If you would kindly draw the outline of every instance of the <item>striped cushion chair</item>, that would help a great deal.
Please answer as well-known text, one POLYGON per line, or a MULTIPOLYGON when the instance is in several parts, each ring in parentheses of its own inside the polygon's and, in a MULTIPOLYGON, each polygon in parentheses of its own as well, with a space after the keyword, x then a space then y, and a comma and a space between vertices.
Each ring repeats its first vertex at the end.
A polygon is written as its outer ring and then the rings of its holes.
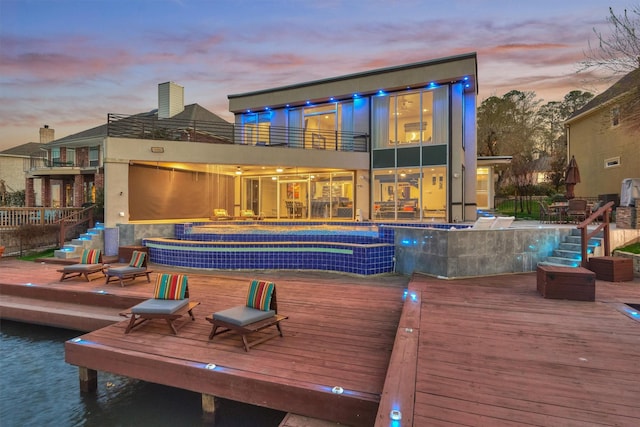
POLYGON ((110 267, 105 271, 106 279, 105 285, 106 284, 113 280, 119 280, 121 286, 124 287, 124 280, 133 280, 137 277, 146 276, 148 284, 151 282, 150 275, 152 271, 147 269, 147 254, 142 251, 133 251, 129 264, 125 266, 116 266, 110 267))
POLYGON ((200 302, 189 301, 188 278, 185 274, 169 273, 161 273, 157 275, 154 291, 153 298, 148 299, 133 307, 128 311, 120 314, 126 317, 132 316, 124 333, 129 333, 132 329, 148 320, 157 319, 164 319, 170 328, 172 333, 177 335, 177 326, 174 322, 181 318, 184 314, 188 314, 192 320, 196 320, 192 311, 200 302))
POLYGON ((209 337, 210 341, 217 335, 227 332, 234 332, 240 335, 246 352, 252 347, 277 336, 283 337, 280 322, 288 317, 277 314, 276 287, 274 283, 267 281, 252 280, 248 290, 245 304, 237 306, 221 311, 216 312, 211 316, 206 318, 213 326, 209 337), (263 334, 253 341, 249 341, 249 335, 263 330, 273 325, 277 330, 269 334, 263 334))
POLYGON ((102 262, 102 253, 100 249, 84 249, 82 254, 78 263, 66 266, 62 269, 57 271, 63 273, 59 281, 63 281, 70 278, 82 276, 88 281, 92 280, 89 276, 95 273, 101 273, 104 277, 104 266, 102 262))

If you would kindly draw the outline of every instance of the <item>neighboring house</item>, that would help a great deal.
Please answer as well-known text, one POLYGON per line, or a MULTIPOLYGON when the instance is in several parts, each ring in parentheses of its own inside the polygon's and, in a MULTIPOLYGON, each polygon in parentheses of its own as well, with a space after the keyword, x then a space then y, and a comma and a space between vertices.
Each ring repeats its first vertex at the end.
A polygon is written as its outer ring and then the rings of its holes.
POLYGON ((95 188, 105 188, 105 225, 110 226, 129 221, 211 218, 214 209, 226 209, 231 216, 238 216, 247 209, 268 218, 317 219, 375 219, 411 221, 459 221, 476 219, 476 131, 477 61, 475 53, 462 55, 242 94, 229 95, 229 109, 236 117, 233 125, 196 105, 183 107, 182 87, 170 82, 159 86, 159 111, 129 116, 109 114, 108 124, 48 143, 47 163, 30 169, 29 178, 42 177, 48 192, 47 201, 59 200, 61 206, 78 206, 91 199, 95 188))
POLYGON ((568 146, 568 159, 575 155, 580 171, 581 182, 575 186, 575 197, 597 197, 601 195, 620 195, 622 179, 640 177, 640 129, 629 127, 627 121, 635 117, 636 123, 640 114, 640 107, 637 102, 640 97, 640 68, 626 75, 571 116, 566 122, 568 146), (635 108, 629 108, 629 100, 635 100, 635 108))
MULTIPOLYGON (((54 130, 46 125, 40 129, 40 142, 30 142, 10 148, 0 152, 0 180, 3 181, 4 187, 0 186, 1 191, 11 192, 24 191, 26 187, 25 184, 25 171, 28 163, 31 157, 40 155, 42 145, 54 139, 54 130)), ((41 194, 34 194, 34 206, 41 206, 41 194)), ((4 196, 0 193, 0 204, 2 204, 1 200, 4 196)))

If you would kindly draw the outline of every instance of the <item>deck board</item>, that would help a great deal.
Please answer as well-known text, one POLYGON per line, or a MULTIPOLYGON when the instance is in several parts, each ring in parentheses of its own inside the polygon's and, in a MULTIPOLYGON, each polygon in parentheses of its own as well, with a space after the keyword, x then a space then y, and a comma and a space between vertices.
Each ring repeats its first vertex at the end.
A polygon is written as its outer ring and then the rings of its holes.
POLYGON ((414 425, 483 425, 502 426, 517 425, 574 426, 597 425, 640 425, 640 351, 640 323, 621 314, 612 303, 640 301, 640 288, 638 280, 624 285, 597 281, 596 302, 548 300, 537 294, 533 274, 458 280, 449 283, 415 275, 411 283, 422 291, 421 339, 418 355, 414 425))
MULTIPOLYGON (((264 271, 254 272, 188 271, 191 298, 202 303, 194 311, 197 320, 180 327, 178 336, 173 336, 163 321, 152 321, 125 335, 126 320, 83 336, 84 344, 66 343, 66 357, 71 363, 258 405, 355 426, 388 425, 388 408, 374 420, 380 399, 395 398, 382 393, 387 390, 410 395, 414 406, 402 418, 415 426, 557 426, 640 425, 640 324, 615 308, 622 303, 640 303, 640 280, 618 283, 596 280, 596 302, 546 300, 537 293, 535 273, 442 281, 425 275, 366 277, 329 273, 264 271), (226 334, 207 341, 211 326, 204 316, 243 302, 249 279, 270 279, 278 285, 278 311, 290 317, 282 323, 284 338, 274 338, 245 352, 238 335, 226 334), (419 309, 408 307, 401 296, 407 287, 418 294, 419 309), (400 337, 408 326, 420 335, 416 343, 400 337), (348 391, 340 397, 329 392, 335 384, 348 391), (213 362, 222 368, 215 371, 203 370, 204 364, 213 362), (406 352, 392 354, 397 347, 406 352), (415 371, 415 382, 407 381, 415 371)), ((70 280, 60 283, 54 267, 4 260, 0 260, 0 283, 20 285, 28 281, 51 290, 62 289, 81 299, 82 293, 105 291, 124 298, 147 298, 154 287, 143 279, 125 285, 70 280)))

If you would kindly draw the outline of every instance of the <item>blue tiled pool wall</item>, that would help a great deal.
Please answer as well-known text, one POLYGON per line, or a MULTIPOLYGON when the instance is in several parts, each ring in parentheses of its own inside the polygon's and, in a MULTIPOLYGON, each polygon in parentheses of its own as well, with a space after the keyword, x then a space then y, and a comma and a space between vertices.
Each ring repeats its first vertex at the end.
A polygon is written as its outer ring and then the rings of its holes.
MULTIPOLYGON (((316 234, 261 234, 241 233, 225 234, 205 233, 197 234, 191 233, 191 227, 210 223, 183 223, 175 225, 175 235, 177 240, 145 238, 142 243, 150 248, 150 262, 165 265, 206 269, 289 269, 335 271, 366 275, 394 272, 395 251, 394 240, 394 228, 403 226, 412 227, 450 229, 452 224, 380 223, 361 223, 346 222, 329 224, 339 226, 347 226, 352 228, 378 226, 377 237, 352 234, 339 235, 335 234, 320 235, 316 234)), ((271 225, 297 227, 303 226, 324 225, 316 222, 247 222, 247 224, 259 224, 262 228, 271 225)), ((239 222, 228 222, 236 228, 239 222)), ((224 225, 219 220, 215 225, 224 225)))
POLYGON ((175 241, 149 238, 143 240, 143 244, 149 248, 150 260, 154 263, 173 266, 206 269, 279 269, 336 271, 364 275, 378 274, 393 271, 394 246, 387 244, 367 245, 300 242, 294 243, 227 243, 175 241))

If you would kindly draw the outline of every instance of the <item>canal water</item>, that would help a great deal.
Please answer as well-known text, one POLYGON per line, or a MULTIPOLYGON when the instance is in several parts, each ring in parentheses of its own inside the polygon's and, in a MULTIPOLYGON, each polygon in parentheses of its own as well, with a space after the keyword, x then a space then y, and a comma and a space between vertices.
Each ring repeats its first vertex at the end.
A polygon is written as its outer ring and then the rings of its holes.
POLYGON ((278 427, 286 413, 222 399, 218 403, 215 420, 203 419, 201 407, 201 394, 101 372, 98 373, 98 389, 96 393, 86 394, 79 392, 78 367, 64 363, 64 341, 83 334, 76 331, 6 321, 2 321, 0 328, 0 427, 49 426, 61 427, 72 426, 103 427, 126 426, 153 426, 278 427))

